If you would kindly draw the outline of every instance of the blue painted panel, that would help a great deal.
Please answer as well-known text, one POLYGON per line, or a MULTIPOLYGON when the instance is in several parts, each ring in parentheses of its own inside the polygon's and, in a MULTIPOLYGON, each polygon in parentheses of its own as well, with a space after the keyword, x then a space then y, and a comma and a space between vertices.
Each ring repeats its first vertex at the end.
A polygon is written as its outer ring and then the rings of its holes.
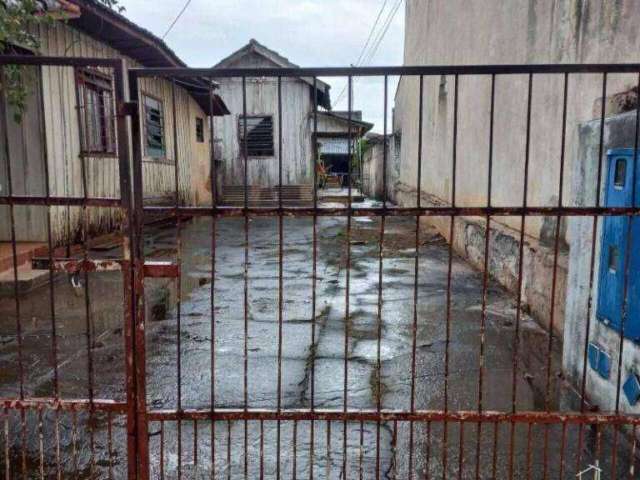
MULTIPOLYGON (((636 341, 640 341, 640 276, 633 272, 640 272, 640 219, 623 216, 606 216, 603 221, 601 243, 599 281, 599 289, 596 314, 598 319, 618 331, 622 331, 622 317, 624 301, 624 281, 627 250, 629 250, 629 283, 627 287, 627 317, 624 322, 624 336, 636 341), (629 222, 631 222, 631 236, 628 237, 629 222), (627 241, 632 241, 631 249, 628 249, 627 241)), ((605 207, 628 207, 633 205, 633 188, 634 172, 637 168, 638 156, 634 157, 632 149, 617 149, 608 151, 608 161, 605 188, 605 207)), ((636 180, 636 199, 640 194, 640 174, 636 180)))
POLYGON ((610 375, 611 367, 611 356, 594 343, 588 343, 588 358, 589 366, 603 378, 608 379, 610 375))
POLYGON ((597 371, 598 370, 598 366, 599 354, 600 352, 598 348, 595 344, 589 342, 588 347, 588 357, 589 365, 592 369, 597 371))
POLYGON ((601 349, 598 361, 598 366, 597 370, 601 377, 607 379, 610 377, 611 367, 611 358, 609 354, 602 350, 601 349))
POLYGON ((628 402, 632 406, 636 404, 640 398, 640 382, 636 374, 630 373, 627 379, 623 385, 623 391, 628 402))

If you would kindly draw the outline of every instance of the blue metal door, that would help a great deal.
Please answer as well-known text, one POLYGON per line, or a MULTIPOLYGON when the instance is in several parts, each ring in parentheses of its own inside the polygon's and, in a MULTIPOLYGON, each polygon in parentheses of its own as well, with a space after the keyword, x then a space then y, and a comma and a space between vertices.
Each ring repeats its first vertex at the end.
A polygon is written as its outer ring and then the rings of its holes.
MULTIPOLYGON (((640 340, 640 324, 638 317, 640 302, 640 277, 633 272, 640 272, 640 235, 640 219, 626 216, 605 216, 603 222, 601 242, 600 265, 597 310, 597 318, 621 333, 623 324, 622 316, 624 303, 624 290, 626 257, 629 253, 629 273, 627 291, 627 317, 624 323, 624 336, 636 340, 640 340), (629 221, 632 228, 631 235, 628 236, 629 221), (626 244, 632 242, 631 248, 626 244)), ((608 152, 608 165, 606 181, 605 207, 629 207, 633 205, 634 188, 633 190, 634 172, 638 160, 634 161, 633 149, 616 149, 608 152)), ((636 177, 636 190, 640 184, 636 177)))

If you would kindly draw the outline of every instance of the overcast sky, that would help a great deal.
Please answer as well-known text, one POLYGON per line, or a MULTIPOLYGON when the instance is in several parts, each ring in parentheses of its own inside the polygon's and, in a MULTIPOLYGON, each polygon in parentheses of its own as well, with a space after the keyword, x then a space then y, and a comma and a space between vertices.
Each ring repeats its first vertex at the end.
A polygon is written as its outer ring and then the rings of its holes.
MULTIPOLYGON (((363 65, 401 65, 403 56, 404 0, 192 0, 186 10, 164 40, 189 66, 206 67, 213 65, 254 38, 300 66, 312 67, 335 66, 349 66, 357 61, 383 4, 383 10, 369 45, 375 45, 389 18, 389 26, 375 54, 370 47, 366 56, 372 56, 363 65)), ((125 14, 131 20, 161 37, 186 3, 186 0, 164 0, 152 2, 148 0, 119 0, 126 9, 125 14)), ((364 119, 376 124, 375 131, 382 131, 383 93, 382 78, 368 78, 354 81, 354 109, 363 110, 364 119)), ((325 78, 332 87, 331 92, 334 109, 346 109, 346 93, 338 103, 334 103, 345 85, 345 79, 325 78)), ((396 79, 389 79, 389 103, 391 103, 395 90, 396 79)), ((390 116, 387 129, 391 130, 390 116)))

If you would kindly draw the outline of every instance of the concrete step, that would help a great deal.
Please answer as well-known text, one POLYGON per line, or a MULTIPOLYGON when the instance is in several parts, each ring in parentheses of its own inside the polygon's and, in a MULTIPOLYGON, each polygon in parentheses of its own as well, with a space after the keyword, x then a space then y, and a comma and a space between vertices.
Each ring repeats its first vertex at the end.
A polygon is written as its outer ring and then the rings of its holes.
MULTIPOLYGON (((29 262, 19 266, 17 271, 18 277, 18 291, 20 295, 27 293, 48 283, 49 279, 49 270, 33 270, 29 262)), ((13 268, 0 272, 0 297, 13 297, 15 292, 15 278, 13 268)), ((55 277, 61 274, 56 272, 55 277)))
POLYGON ((300 185, 288 185, 269 187, 264 187, 252 185, 246 187, 246 191, 244 186, 230 185, 222 187, 222 204, 232 206, 244 206, 245 202, 245 194, 247 198, 247 202, 250 207, 277 207, 281 197, 283 204, 292 205, 300 205, 311 204, 313 201, 313 185, 305 184, 300 185))
MULTIPOLYGON (((29 262, 33 256, 35 256, 39 250, 46 249, 47 244, 39 242, 19 242, 16 244, 17 262, 18 266, 29 262)), ((10 242, 0 242, 0 272, 13 268, 13 249, 10 242)))

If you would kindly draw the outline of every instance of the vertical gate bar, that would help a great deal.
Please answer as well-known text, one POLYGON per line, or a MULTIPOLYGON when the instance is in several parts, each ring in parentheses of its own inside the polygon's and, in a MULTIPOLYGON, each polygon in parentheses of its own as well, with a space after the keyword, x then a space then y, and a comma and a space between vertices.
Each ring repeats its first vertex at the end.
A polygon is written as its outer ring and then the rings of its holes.
POLYGON ((160 476, 161 480, 164 480, 164 461, 165 439, 165 433, 164 429, 165 429, 164 421, 161 419, 160 426, 160 451, 159 460, 160 466, 159 464, 160 476))
MULTIPOLYGON (((451 330, 451 303, 452 297, 451 293, 452 279, 453 255, 453 248, 455 229, 455 217, 451 214, 450 219, 447 276, 446 309, 445 359, 444 372, 444 409, 445 415, 448 411, 449 385, 449 363, 450 351, 449 353, 451 330)), ((456 185, 457 163, 457 144, 458 100, 458 74, 454 75, 454 103, 452 161, 452 188, 451 204, 454 208, 456 204, 456 185)), ((443 468, 442 470, 443 480, 446 480, 446 476, 448 459, 448 423, 446 419, 443 422, 443 468)))
POLYGON ((193 449, 194 469, 194 478, 198 478, 198 420, 194 418, 193 423, 193 449))
MULTIPOLYGON (((15 227, 15 214, 13 194, 13 187, 11 163, 11 158, 9 149, 8 126, 6 108, 2 115, 2 129, 4 133, 5 152, 5 156, 7 163, 6 173, 7 177, 7 187, 9 208, 11 248, 12 254, 13 280, 14 286, 13 291, 15 307, 16 323, 16 334, 18 358, 19 398, 24 400, 24 376, 23 353, 23 344, 21 318, 21 307, 19 295, 19 289, 17 243, 15 227)), ((21 423, 21 440, 22 476, 26 477, 26 446, 25 412, 21 409, 20 413, 21 423)), ((6 92, 3 88, 1 100, 3 105, 7 105, 6 92)), ((0 80, 4 80, 4 69, 2 69, 0 76, 0 80)))
POLYGON ((427 421, 426 426, 426 444, 424 476, 425 480, 429 480, 431 476, 430 475, 430 471, 431 449, 431 421, 427 421))
POLYGON ((612 425, 613 434, 612 449, 611 472, 611 478, 616 478, 617 462, 618 435, 619 431, 617 425, 612 425))
MULTIPOLYGON (((486 329, 489 270, 489 257, 491 218, 488 214, 485 219, 485 230, 484 247, 483 270, 480 329, 480 343, 478 365, 479 370, 478 387, 478 412, 482 413, 483 409, 485 345, 485 339, 486 329)), ((495 74, 491 74, 491 81, 489 132, 489 144, 487 178, 487 207, 491 208, 492 202, 493 149, 494 121, 495 93, 495 74)), ((480 451, 482 422, 478 421, 476 427, 475 477, 476 480, 480 479, 480 451)))
MULTIPOLYGON (((514 333, 512 361, 513 365, 512 369, 511 412, 516 414, 518 361, 520 338, 519 339, 522 310, 523 263, 524 257, 524 244, 528 190, 528 179, 530 155, 531 106, 532 98, 532 94, 533 74, 529 72, 528 77, 526 123, 525 148, 523 191, 523 198, 522 205, 525 210, 521 216, 518 258, 517 299, 516 304, 516 319, 514 333)), ((510 431, 510 441, 508 465, 509 479, 513 479, 513 464, 515 433, 515 423, 511 422, 510 431)), ((529 433, 531 426, 529 425, 529 433)))
POLYGON ((493 422, 493 437, 492 460, 492 474, 491 478, 496 478, 497 472, 498 447, 499 426, 499 422, 493 422))
MULTIPOLYGON (((51 335, 51 361, 53 369, 53 393, 54 399, 59 400, 58 348, 57 343, 56 308, 55 305, 55 289, 54 284, 55 276, 53 263, 54 247, 52 228, 52 223, 51 206, 49 200, 51 196, 51 188, 48 155, 47 148, 43 148, 43 166, 45 178, 45 195, 47 199, 47 204, 46 208, 47 212, 46 224, 47 238, 47 255, 49 262, 48 274, 51 335)), ((61 479, 60 447, 59 424, 59 411, 56 407, 54 411, 55 460, 56 468, 56 478, 61 479)), ((39 124, 41 137, 46 143, 46 129, 44 117, 41 115, 39 124)), ((42 69, 40 66, 39 85, 40 92, 44 92, 42 69)))
POLYGON ((597 467, 601 466, 600 465, 600 457, 602 444, 601 442, 602 428, 599 424, 595 424, 596 434, 595 460, 594 465, 597 467))
MULTIPOLYGON (((143 197, 142 138, 141 133, 138 76, 134 70, 129 70, 128 79, 131 102, 138 107, 133 109, 131 118, 132 158, 132 190, 126 184, 129 180, 129 164, 124 160, 128 158, 128 148, 125 142, 119 142, 121 186, 121 194, 129 212, 129 238, 130 246, 125 245, 125 254, 129 249, 130 261, 129 273, 131 289, 125 283, 125 292, 131 305, 130 318, 133 322, 127 329, 127 335, 133 335, 127 350, 128 388, 127 402, 128 406, 128 431, 129 439, 128 452, 129 478, 149 479, 149 447, 146 399, 146 359, 144 285, 143 267, 144 261, 143 238, 143 197), (132 191, 133 196, 127 203, 132 191)), ((128 138, 124 117, 119 120, 119 138, 128 138)))
POLYGON ((397 420, 393 420, 392 441, 392 463, 391 478, 397 480, 397 466, 398 468, 397 461, 397 420))
MULTIPOLYGON (((26 472, 27 464, 27 419, 26 414, 21 415, 22 427, 21 436, 22 446, 21 454, 22 460, 22 472, 24 478, 27 474, 27 470, 26 472)), ((23 134, 21 143, 22 153, 25 159, 27 156, 27 150, 26 141, 23 134)), ((16 241, 17 244, 17 238, 16 241)))
MULTIPOLYGON (((93 404, 94 390, 92 344, 92 319, 90 301, 90 289, 89 272, 83 271, 84 287, 85 331, 87 355, 87 384, 89 400, 89 419, 88 423, 90 450, 90 472, 93 477, 95 467, 94 462, 95 453, 93 425, 94 408, 93 404)), ((86 162, 87 158, 84 151, 80 156, 80 166, 83 197, 81 216, 82 254, 85 263, 88 259, 89 241, 87 201, 89 197, 86 162)), ((82 102, 79 90, 76 86, 77 124, 81 143, 80 148, 89 149, 89 120, 88 116, 89 102, 86 88, 82 88, 82 102), (81 113, 84 118, 84 130, 82 126, 81 113)), ((74 68, 76 85, 82 75, 79 69, 74 68)))
MULTIPOLYGON (((419 275, 419 269, 420 225, 420 216, 416 214, 415 223, 415 246, 414 269, 413 321, 412 330, 411 378, 410 397, 410 409, 412 413, 415 412, 416 358, 417 339, 418 319, 418 297, 419 275)), ((416 205, 419 209, 421 205, 421 179, 422 157, 423 112, 423 84, 424 76, 420 74, 419 81, 419 110, 418 133, 417 169, 416 192, 416 205)), ((409 479, 412 480, 414 476, 414 421, 409 421, 409 459, 408 463, 409 475, 409 479)))
POLYGON ((566 443, 567 425, 566 421, 562 422, 561 446, 560 453, 559 458, 560 456, 559 463, 559 473, 558 478, 564 478, 565 458, 566 443))
POLYGON ((331 477, 332 466, 331 438, 331 421, 327 419, 326 424, 326 444, 327 452, 326 473, 326 477, 324 478, 330 479, 331 477))
POLYGON ((292 470, 292 479, 295 480, 297 479, 297 433, 298 425, 297 420, 293 420, 293 430, 292 434, 293 440, 293 449, 292 470))
MULTIPOLYGON (((210 306, 211 328, 210 332, 211 338, 210 368, 211 372, 210 376, 211 388, 211 425, 210 430, 211 454, 211 476, 215 479, 215 422, 213 416, 215 409, 215 345, 216 334, 215 325, 216 320, 215 311, 215 288, 216 266, 216 227, 217 219, 216 215, 211 215, 211 273, 210 306)), ((212 78, 209 78, 209 104, 210 148, 210 173, 211 203, 214 210, 217 206, 216 194, 217 176, 217 169, 215 165, 215 140, 213 94, 212 78)))
POLYGON ((359 475, 359 480, 363 480, 363 470, 364 448, 365 450, 364 443, 364 423, 361 419, 360 423, 359 434, 359 453, 358 458, 359 458, 358 462, 359 468, 358 467, 359 475))
MULTIPOLYGON (((557 214, 556 218, 553 259, 550 304, 550 311, 548 331, 545 394, 545 409, 548 414, 551 410, 551 393, 550 389, 551 385, 552 354, 554 333, 556 295, 557 285, 557 273, 561 224, 562 216, 557 214)), ((558 193, 558 208, 562 207, 564 194, 565 149, 566 137, 567 100, 568 86, 568 76, 565 72, 563 87, 562 122, 558 193)), ((543 480, 547 479, 549 425, 545 423, 544 429, 543 464, 543 480)))
POLYGON ((526 459, 526 476, 527 480, 531 479, 531 467, 532 447, 531 443, 532 437, 532 422, 529 420, 527 430, 527 436, 526 459))
MULTIPOLYGON (((587 356, 590 332, 591 328, 591 315, 593 304, 593 294, 595 275, 595 260, 597 244, 597 233, 599 217, 595 214, 593 218, 592 235, 592 247, 590 263, 589 284, 588 290, 589 294, 586 316, 587 319, 583 351, 582 376, 580 390, 580 413, 584 414, 586 407, 586 401, 585 397, 587 368, 587 356)), ((598 170, 597 174, 595 195, 596 201, 596 206, 600 206, 600 198, 602 186, 603 156, 604 134, 604 122, 606 111, 606 104, 605 100, 607 91, 607 83, 608 77, 606 71, 602 76, 602 100, 600 116, 600 126, 598 152, 598 170)), ((578 450, 576 458, 576 470, 581 471, 582 452, 584 437, 584 427, 582 423, 578 427, 578 450)))
POLYGON ((130 100, 136 107, 131 118, 132 157, 134 161, 130 162, 128 143, 129 131, 122 109, 125 96, 124 83, 124 67, 122 63, 114 71, 115 98, 118 112, 117 121, 117 137, 118 163, 121 206, 125 213, 122 227, 123 237, 123 258, 128 261, 123 265, 123 297, 125 368, 125 379, 127 410, 127 467, 129 480, 136 478, 138 457, 137 432, 138 428, 137 407, 136 335, 137 323, 136 309, 137 305, 135 255, 137 232, 134 187, 131 176, 135 171, 138 159, 142 161, 140 149, 141 145, 137 79, 131 72, 128 76, 130 100))
POLYGON ((74 407, 71 412, 72 420, 71 442, 72 450, 72 463, 74 471, 74 478, 77 479, 79 472, 78 460, 77 449, 77 413, 74 407))
MULTIPOLYGON (((227 480, 231 479, 231 421, 228 421, 227 424, 227 480)), ((245 432, 246 430, 246 420, 245 422, 245 432)))
MULTIPOLYGON (((617 364, 616 392, 615 403, 615 413, 618 414, 620 410, 620 395, 622 375, 622 366, 624 342, 625 326, 628 316, 628 300, 627 300, 629 284, 630 264, 633 217, 629 217, 627 222, 623 290, 623 299, 620 337, 617 364)), ((632 182, 632 206, 637 206, 637 193, 636 185, 638 164, 637 160, 640 130, 640 102, 636 106, 634 146, 633 155, 632 182)), ((614 425, 614 439, 612 455, 612 478, 616 478, 617 442, 618 438, 618 427, 614 425)), ((636 84, 636 89, 640 88, 640 72, 636 84)))
MULTIPOLYGON (((343 410, 346 414, 348 407, 348 353, 350 329, 349 327, 350 317, 350 287, 351 253, 350 245, 351 241, 352 215, 352 148, 351 144, 352 140, 351 132, 352 124, 352 95, 353 81, 352 76, 348 75, 348 149, 348 205, 346 247, 345 309, 344 326, 344 361, 343 410)), ((347 478, 347 422, 345 418, 343 425, 343 450, 342 473, 343 478, 347 478)))
MULTIPOLYGON (((11 161, 9 146, 7 113, 3 112, 1 116, 2 118, 2 128, 4 139, 5 158, 7 159, 6 173, 7 183, 8 200, 10 215, 10 230, 12 254, 12 263, 14 274, 14 297, 16 317, 16 336, 18 348, 19 384, 19 393, 20 399, 24 399, 24 373, 22 353, 22 340, 21 309, 19 295, 17 265, 17 253, 13 193, 13 189, 11 161)), ((7 105, 6 93, 3 89, 1 98, 3 106, 7 105)), ((1 78, 5 77, 3 68, 1 78)))
MULTIPOLYGON (((181 359, 182 350, 181 345, 181 272, 182 248, 181 225, 181 217, 178 210, 180 206, 179 165, 179 151, 178 144, 175 79, 172 79, 171 86, 172 108, 172 128, 173 132, 174 168, 175 208, 176 230, 176 261, 178 268, 178 272, 176 280, 176 320, 177 356, 176 360, 177 376, 177 408, 178 412, 182 412, 182 382, 181 359)), ((182 479, 182 420, 178 417, 177 424, 177 469, 178 479, 182 479)))
POLYGON ((42 406, 38 406, 37 410, 38 434, 38 440, 39 462, 39 470, 40 478, 43 480, 45 479, 44 464, 44 442, 43 421, 42 406))
MULTIPOLYGON (((311 344, 312 348, 310 386, 310 408, 313 413, 315 410, 315 368, 316 336, 316 294, 317 272, 317 223, 318 195, 317 191, 318 187, 318 152, 317 129, 317 113, 318 109, 317 92, 317 78, 313 77, 313 84, 314 88, 313 103, 313 173, 314 188, 312 230, 312 289, 311 306, 312 310, 311 325, 311 344)), ((309 479, 313 480, 314 476, 314 472, 313 465, 315 457, 315 420, 311 418, 310 425, 310 458, 309 479)))
POLYGON ((465 477, 463 475, 464 463, 464 431, 465 423, 460 421, 459 426, 459 441, 458 464, 458 479, 461 480, 465 477))
POLYGON ((261 419, 259 422, 259 465, 260 473, 259 477, 261 480, 264 479, 264 421, 261 419))
POLYGON ((107 442, 108 464, 108 476, 109 480, 113 480, 113 445, 112 430, 113 426, 112 412, 107 412, 107 442))
MULTIPOLYGON (((49 170, 48 153, 45 147, 42 152, 43 158, 43 167, 45 179, 44 185, 45 189, 45 196, 47 199, 47 216, 46 221, 48 260, 49 260, 49 286, 50 321, 51 329, 51 359, 53 374, 53 395, 56 401, 59 397, 58 364, 57 355, 58 350, 57 345, 56 311, 55 304, 55 296, 53 258, 53 242, 50 199, 51 193, 50 175, 49 170)), ((46 142, 45 120, 43 115, 40 115, 39 127, 40 129, 40 137, 46 142)), ((44 92, 42 69, 40 66, 39 85, 40 92, 44 92)))
POLYGON ((633 437, 632 443, 630 463, 629 470, 629 480, 635 478, 635 465, 636 461, 637 439, 637 424, 634 424, 632 430, 632 439, 633 437))
POLYGON ((60 441, 59 408, 56 408, 54 412, 54 419, 55 451, 56 473, 56 479, 60 480, 62 473, 61 468, 60 441))
POLYGON ((8 408, 6 404, 3 410, 4 424, 4 433, 5 443, 4 447, 5 469, 5 480, 10 480, 11 476, 11 465, 9 452, 10 436, 9 415, 8 408))
MULTIPOLYGON (((244 172, 244 179, 243 183, 244 189, 244 275, 244 362, 244 383, 243 387, 244 407, 245 413, 248 409, 248 311, 249 307, 248 286, 249 246, 249 217, 248 208, 249 204, 248 191, 248 150, 247 127, 247 109, 246 86, 246 76, 242 75, 242 82, 243 129, 243 142, 244 172)), ((248 475, 248 424, 246 418, 244 421, 244 478, 247 479, 248 475)))
MULTIPOLYGON (((382 175, 383 179, 382 200, 383 213, 380 217, 380 225, 378 245, 378 274, 376 342, 376 409, 378 413, 382 410, 381 365, 382 320, 382 303, 383 266, 384 244, 385 219, 384 210, 386 206, 387 193, 386 188, 386 170, 388 142, 387 133, 387 126, 388 78, 385 74, 383 88, 383 170, 382 175)), ((380 446, 381 422, 379 417, 376 422, 376 479, 380 479, 380 446)))
MULTIPOLYGON (((283 206, 282 197, 282 150, 283 146, 282 137, 282 77, 278 75, 277 82, 278 133, 278 180, 279 184, 278 203, 280 211, 278 217, 278 326, 277 367, 277 413, 281 414, 282 398, 282 370, 283 314, 283 218, 282 208, 283 206)), ((277 420, 276 447, 276 480, 280 479, 281 432, 281 423, 279 419, 277 420)))

